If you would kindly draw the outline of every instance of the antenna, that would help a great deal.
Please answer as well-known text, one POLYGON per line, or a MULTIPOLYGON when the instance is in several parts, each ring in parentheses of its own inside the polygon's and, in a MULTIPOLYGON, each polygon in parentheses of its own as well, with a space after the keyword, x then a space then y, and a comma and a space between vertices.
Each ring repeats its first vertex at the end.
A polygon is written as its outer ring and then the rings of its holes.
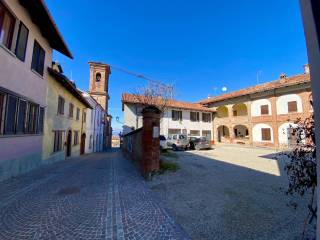
POLYGON ((257 76, 257 84, 260 84, 260 76, 262 72, 262 70, 259 70, 257 73, 256 78, 257 76))

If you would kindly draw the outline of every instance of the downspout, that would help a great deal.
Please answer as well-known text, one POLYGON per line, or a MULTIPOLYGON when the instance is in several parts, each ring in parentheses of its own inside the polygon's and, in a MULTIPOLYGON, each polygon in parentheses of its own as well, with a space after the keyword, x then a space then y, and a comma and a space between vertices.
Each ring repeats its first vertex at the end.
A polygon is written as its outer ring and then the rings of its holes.
POLYGON ((95 152, 95 132, 96 126, 95 128, 96 120, 96 109, 97 105, 95 103, 94 112, 94 116, 93 120, 94 118, 93 133, 93 138, 92 136, 93 142, 93 147, 92 145, 93 149, 93 152, 95 152))

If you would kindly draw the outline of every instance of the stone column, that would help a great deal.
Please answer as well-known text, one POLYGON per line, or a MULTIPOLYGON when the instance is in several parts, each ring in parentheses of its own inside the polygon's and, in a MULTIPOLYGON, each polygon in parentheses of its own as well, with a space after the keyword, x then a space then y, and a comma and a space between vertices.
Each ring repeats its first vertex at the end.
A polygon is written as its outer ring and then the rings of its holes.
POLYGON ((145 178, 150 179, 152 172, 158 171, 160 168, 160 142, 159 138, 160 128, 160 111, 157 107, 149 106, 144 108, 142 112, 143 118, 142 142, 142 158, 140 163, 140 167, 142 174, 145 178))

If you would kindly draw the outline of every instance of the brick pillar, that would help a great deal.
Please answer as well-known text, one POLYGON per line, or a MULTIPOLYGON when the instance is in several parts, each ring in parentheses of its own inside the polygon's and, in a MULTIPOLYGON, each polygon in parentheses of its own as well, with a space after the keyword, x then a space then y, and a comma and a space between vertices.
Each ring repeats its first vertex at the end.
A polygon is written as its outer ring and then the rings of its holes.
POLYGON ((160 142, 159 138, 160 126, 160 111, 158 108, 151 106, 144 108, 142 112, 143 118, 142 142, 142 158, 140 166, 141 170, 143 176, 148 179, 151 177, 151 173, 160 169, 160 142))

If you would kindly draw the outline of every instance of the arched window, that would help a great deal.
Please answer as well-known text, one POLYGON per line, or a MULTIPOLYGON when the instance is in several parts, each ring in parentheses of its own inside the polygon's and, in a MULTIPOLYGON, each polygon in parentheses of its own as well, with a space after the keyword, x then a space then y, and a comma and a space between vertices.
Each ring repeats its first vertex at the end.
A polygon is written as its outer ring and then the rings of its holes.
POLYGON ((101 73, 97 73, 96 76, 96 82, 100 82, 101 78, 101 73))

